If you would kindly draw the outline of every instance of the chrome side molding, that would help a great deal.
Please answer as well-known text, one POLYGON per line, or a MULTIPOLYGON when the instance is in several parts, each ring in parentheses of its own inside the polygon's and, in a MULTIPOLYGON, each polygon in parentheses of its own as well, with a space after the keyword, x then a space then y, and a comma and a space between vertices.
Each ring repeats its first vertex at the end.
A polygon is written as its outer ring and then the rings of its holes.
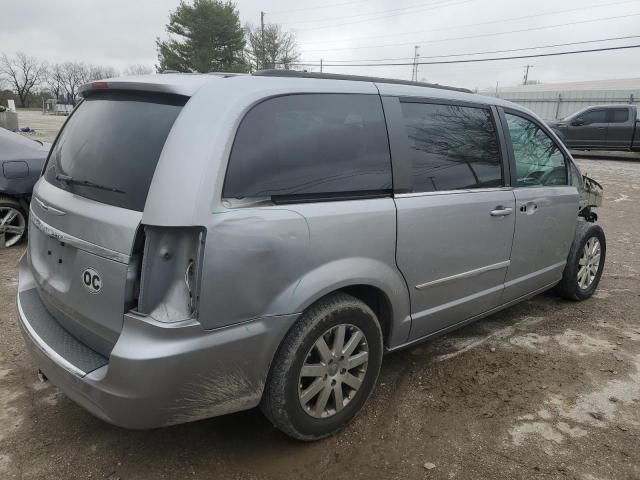
POLYGON ((510 260, 500 262, 464 272, 417 285, 414 287, 418 290, 464 278, 468 278, 487 272, 507 268, 510 264, 510 260))

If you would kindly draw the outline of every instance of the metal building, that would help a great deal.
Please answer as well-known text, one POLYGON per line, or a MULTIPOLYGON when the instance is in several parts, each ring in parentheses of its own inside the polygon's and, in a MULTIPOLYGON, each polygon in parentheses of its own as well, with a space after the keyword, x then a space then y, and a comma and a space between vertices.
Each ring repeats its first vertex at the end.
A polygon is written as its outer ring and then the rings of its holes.
POLYGON ((496 96, 519 104, 532 110, 546 120, 554 120, 562 118, 586 106, 601 104, 610 104, 615 103, 640 105, 640 78, 592 81, 568 83, 557 83, 513 86, 514 87, 499 87, 495 90, 480 92, 486 95, 496 96))

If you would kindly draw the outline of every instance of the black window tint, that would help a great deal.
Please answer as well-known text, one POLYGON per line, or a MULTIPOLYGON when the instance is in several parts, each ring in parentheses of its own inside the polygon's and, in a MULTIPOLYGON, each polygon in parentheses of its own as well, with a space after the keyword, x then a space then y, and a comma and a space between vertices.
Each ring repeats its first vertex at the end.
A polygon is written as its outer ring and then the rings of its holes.
POLYGON ((597 110, 590 110, 580 115, 578 118, 582 119, 585 125, 597 123, 607 123, 607 114, 606 110, 601 109, 597 110))
POLYGON ((185 97, 133 92, 101 92, 90 95, 71 116, 53 147, 45 172, 46 180, 61 188, 90 199, 115 206, 142 211, 159 157, 171 127, 186 101, 185 97), (56 180, 58 174, 70 177, 77 181, 86 181, 101 185, 103 189, 56 180))
POLYGON ((507 123, 515 158, 517 177, 517 185, 522 187, 535 186, 567 185, 567 176, 566 161, 564 155, 548 135, 537 125, 531 121, 522 117, 510 114, 506 114, 507 123))
POLYGON ((629 109, 611 109, 610 112, 610 116, 609 123, 626 123, 629 119, 629 109))
POLYGON ((244 118, 237 132, 230 158, 223 194, 227 198, 262 197, 384 191, 392 189, 391 166, 386 129, 380 100, 377 95, 333 94, 306 94, 277 97, 267 100, 255 106, 244 118))
POLYGON ((401 103, 412 154, 413 182, 413 192, 445 190, 483 188, 502 186, 502 168, 495 128, 489 110, 479 108, 421 103, 401 103))

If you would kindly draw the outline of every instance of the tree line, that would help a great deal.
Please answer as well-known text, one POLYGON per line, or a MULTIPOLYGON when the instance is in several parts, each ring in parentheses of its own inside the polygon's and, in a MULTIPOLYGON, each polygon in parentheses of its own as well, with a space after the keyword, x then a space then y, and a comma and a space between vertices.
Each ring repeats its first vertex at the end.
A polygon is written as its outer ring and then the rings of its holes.
MULTIPOLYGON (((111 66, 95 65, 82 62, 66 62, 52 65, 19 51, 13 58, 3 53, 0 57, 0 99, 4 100, 15 97, 20 107, 27 107, 40 104, 43 99, 53 98, 64 103, 70 103, 75 104, 78 99, 78 90, 82 84, 100 79, 119 76, 120 72, 111 66)), ((123 70, 125 75, 149 74, 154 71, 150 66, 140 65, 132 65, 123 70)))
MULTIPOLYGON (((193 0, 192 4, 181 0, 177 8, 169 14, 169 23, 165 26, 167 39, 156 38, 158 63, 155 67, 156 71, 198 72, 203 73, 215 71, 245 73, 261 69, 284 68, 293 68, 299 57, 298 49, 294 35, 275 24, 266 24, 263 28, 249 24, 241 25, 238 9, 232 2, 219 0, 193 0)), ((75 104, 78 99, 78 90, 82 84, 105 78, 119 76, 121 72, 110 66, 94 65, 81 62, 66 62, 52 65, 21 52, 14 56, 0 55, 0 101, 14 95, 20 106, 38 105, 46 98, 54 98, 65 103, 75 104)), ((130 65, 122 73, 126 75, 151 74, 154 68, 144 65, 130 65)))

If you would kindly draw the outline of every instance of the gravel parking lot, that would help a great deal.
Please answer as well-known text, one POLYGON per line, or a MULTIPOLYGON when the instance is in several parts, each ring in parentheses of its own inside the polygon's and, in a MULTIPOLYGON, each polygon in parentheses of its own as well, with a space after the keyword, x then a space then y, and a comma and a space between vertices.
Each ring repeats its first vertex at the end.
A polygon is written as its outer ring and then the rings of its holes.
POLYGON ((607 261, 600 288, 594 298, 582 303, 570 303, 547 293, 441 338, 387 357, 375 392, 363 414, 340 435, 314 444, 295 443, 278 432, 256 410, 154 431, 127 431, 104 423, 75 405, 50 384, 39 383, 16 324, 14 301, 17 283, 15 266, 25 247, 0 250, 0 478, 40 479, 45 478, 76 479, 207 478, 255 479, 358 478, 458 479, 571 478, 588 480, 640 478, 640 255, 640 167, 639 162, 580 160, 581 169, 605 185, 605 204, 598 212, 608 237, 607 261))
POLYGON ((52 143, 67 117, 58 115, 43 115, 40 110, 34 110, 18 109, 18 120, 20 128, 28 127, 34 131, 27 133, 20 133, 25 137, 47 142, 52 143))

